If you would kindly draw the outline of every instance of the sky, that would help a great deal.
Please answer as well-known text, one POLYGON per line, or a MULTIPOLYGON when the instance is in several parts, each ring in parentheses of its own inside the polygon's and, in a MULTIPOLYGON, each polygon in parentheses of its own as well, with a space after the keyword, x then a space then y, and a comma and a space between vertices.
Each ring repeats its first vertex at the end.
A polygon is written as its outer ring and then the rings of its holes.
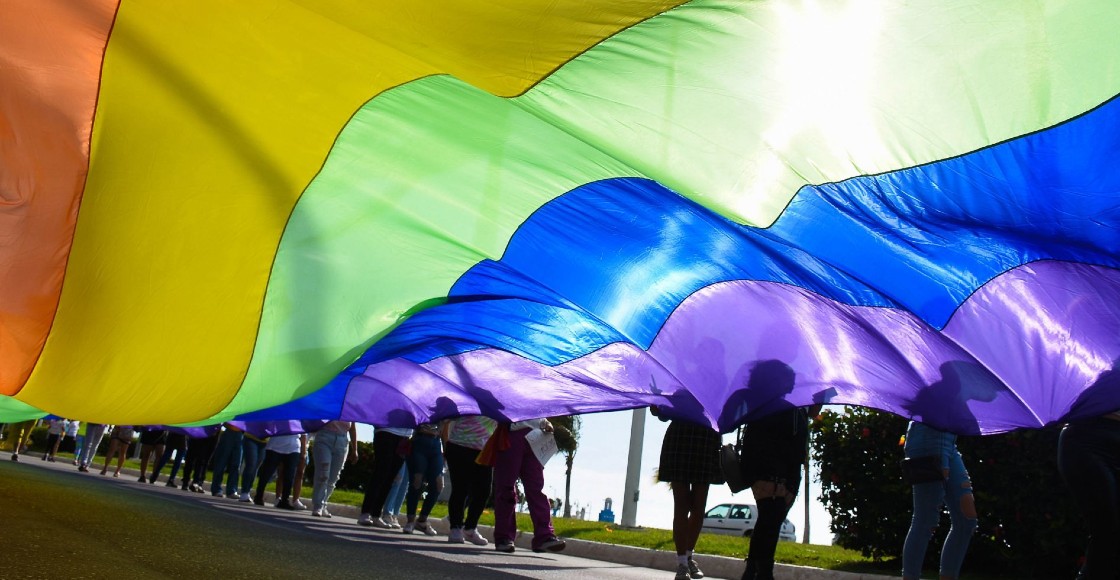
MULTIPOLYGON (((606 498, 612 498, 616 522, 621 523, 622 509, 633 411, 623 411, 583 415, 579 446, 573 465, 571 500, 574 515, 582 507, 586 507, 587 519, 596 520, 606 498)), ((638 526, 671 529, 673 501, 668 484, 654 482, 654 474, 658 465, 662 440, 668 424, 646 413, 645 431, 636 522, 638 526)), ((816 544, 831 544, 830 517, 818 499, 820 488, 814 468, 810 491, 810 542, 816 544)), ((550 497, 563 497, 565 478, 564 456, 556 455, 545 467, 545 493, 550 497)), ((713 485, 709 490, 708 508, 723 503, 755 503, 749 489, 732 495, 727 485, 713 485)), ((798 540, 802 539, 805 522, 804 483, 790 511, 789 519, 796 527, 798 540)), ((359 440, 372 440, 372 429, 366 425, 359 425, 359 440)), ((734 433, 724 435, 725 442, 732 442, 734 433)))

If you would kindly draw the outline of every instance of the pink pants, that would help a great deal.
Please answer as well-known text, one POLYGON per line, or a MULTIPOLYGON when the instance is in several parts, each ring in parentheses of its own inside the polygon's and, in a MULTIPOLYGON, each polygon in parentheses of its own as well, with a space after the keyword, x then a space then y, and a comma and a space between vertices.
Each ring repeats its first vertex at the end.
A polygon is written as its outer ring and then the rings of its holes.
POLYGON ((521 479, 534 531, 532 545, 535 550, 545 541, 554 536, 554 532, 551 520, 551 509, 548 498, 543 494, 544 476, 544 468, 535 456, 525 437, 530 429, 523 429, 511 432, 509 436, 510 446, 507 450, 498 452, 494 471, 495 515, 494 540, 496 544, 510 543, 514 541, 517 530, 515 514, 516 502, 516 479, 521 479))

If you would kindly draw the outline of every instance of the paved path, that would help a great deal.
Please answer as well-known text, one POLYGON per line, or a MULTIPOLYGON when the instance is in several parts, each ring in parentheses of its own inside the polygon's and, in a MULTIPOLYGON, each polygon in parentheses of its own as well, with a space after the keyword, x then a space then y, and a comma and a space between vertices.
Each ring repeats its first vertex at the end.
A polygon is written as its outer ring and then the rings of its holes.
MULTIPOLYGON (((313 518, 307 511, 295 512, 260 506, 135 481, 139 473, 127 469, 117 478, 79 472, 68 462, 47 463, 25 454, 18 463, 0 459, 0 560, 0 580, 11 578, 301 578, 386 578, 410 575, 424 580, 446 578, 601 578, 609 580, 672 578, 676 557, 668 552, 568 539, 568 548, 562 554, 533 554, 528 548, 531 533, 518 537, 518 552, 512 555, 496 553, 491 546, 455 545, 446 543, 446 522, 432 522, 441 535, 430 537, 356 526, 357 508, 333 505, 334 519, 313 518)), ((840 580, 881 579, 885 577, 779 565, 775 576, 784 580, 840 580)), ((712 580, 740 577, 743 567, 742 560, 698 554, 697 560, 712 580)), ((482 525, 479 530, 487 537, 491 531, 482 525)))
POLYGON ((414 578, 429 580, 444 578, 581 578, 633 579, 670 578, 669 572, 557 554, 538 554, 523 550, 509 556, 470 545, 448 545, 445 536, 428 537, 364 528, 347 518, 320 519, 303 512, 293 512, 185 492, 159 484, 145 485, 122 473, 119 479, 77 472, 69 463, 44 463, 25 455, 20 462, 0 461, 0 578, 315 578, 414 578))

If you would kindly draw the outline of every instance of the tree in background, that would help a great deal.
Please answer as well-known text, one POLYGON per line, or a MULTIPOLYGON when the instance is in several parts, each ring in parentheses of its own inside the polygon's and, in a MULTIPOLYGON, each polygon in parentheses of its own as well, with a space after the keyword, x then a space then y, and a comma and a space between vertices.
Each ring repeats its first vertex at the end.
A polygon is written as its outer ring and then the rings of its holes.
MULTIPOLYGON (((958 444, 974 486, 980 524, 965 561, 966 570, 1017 578, 1073 577, 1078 566, 1088 532, 1056 469, 1057 426, 981 437, 959 437, 958 444)), ((838 544, 877 559, 898 559, 908 529, 912 511, 911 487, 902 480, 899 462, 903 457, 902 440, 908 420, 888 413, 853 407, 842 413, 827 411, 811 424, 812 454, 819 467, 822 486, 821 499, 832 517, 832 528, 838 544)), ((944 534, 935 534, 927 553, 926 569, 935 570, 944 534)), ((941 525, 948 526, 946 515, 941 525)))
POLYGON ((581 418, 577 415, 549 418, 554 428, 558 449, 565 456, 566 472, 565 493, 563 511, 563 517, 571 518, 571 506, 570 499, 571 477, 574 459, 578 447, 581 423, 581 418))

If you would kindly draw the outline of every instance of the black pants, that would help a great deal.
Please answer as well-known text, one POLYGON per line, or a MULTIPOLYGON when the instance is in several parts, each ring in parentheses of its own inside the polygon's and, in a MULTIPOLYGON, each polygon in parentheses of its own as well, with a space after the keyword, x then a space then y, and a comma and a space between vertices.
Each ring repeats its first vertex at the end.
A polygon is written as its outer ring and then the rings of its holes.
POLYGON ((283 473, 282 489, 276 489, 276 495, 279 502, 283 502, 289 500, 293 489, 298 463, 302 458, 300 452, 295 452, 287 454, 281 454, 271 450, 266 450, 264 459, 259 471, 258 485, 255 494, 255 499, 257 503, 263 502, 265 489, 277 470, 278 466, 282 465, 283 473))
POLYGON ((217 441, 217 435, 209 437, 199 438, 190 438, 188 446, 186 465, 184 469, 183 478, 184 483, 191 482, 201 484, 205 479, 210 459, 217 441))
POLYGON ((395 478, 405 460, 403 456, 398 453, 399 447, 405 438, 383 430, 376 430, 374 438, 374 464, 365 491, 361 512, 376 518, 380 516, 395 478))
POLYGON ((476 529, 480 517, 491 494, 492 487, 493 467, 480 465, 475 460, 480 451, 476 450, 449 442, 443 448, 452 487, 448 505, 450 528, 476 529), (464 521, 464 511, 466 511, 466 517, 464 521))
POLYGON ((1061 432, 1058 449, 1058 465, 1063 479, 1086 518, 1090 529, 1090 537, 1080 578, 1089 580, 1117 578, 1120 564, 1120 494, 1118 489, 1120 466, 1120 421, 1102 418, 1095 418, 1068 424, 1061 432))

